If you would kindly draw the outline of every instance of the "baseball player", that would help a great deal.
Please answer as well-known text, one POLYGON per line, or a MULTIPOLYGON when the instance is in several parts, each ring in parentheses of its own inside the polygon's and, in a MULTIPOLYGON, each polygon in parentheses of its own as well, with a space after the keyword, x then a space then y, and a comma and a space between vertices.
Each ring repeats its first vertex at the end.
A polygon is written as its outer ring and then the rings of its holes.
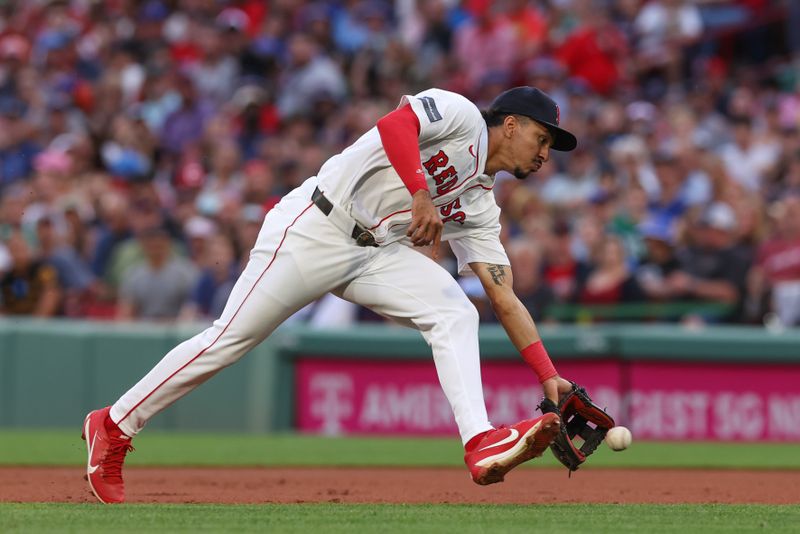
POLYGON ((132 439, 152 417, 255 347, 289 316, 328 291, 420 331, 432 350, 439 381, 452 408, 465 450, 465 461, 475 482, 482 485, 498 482, 516 465, 542 454, 560 431, 560 414, 551 413, 496 430, 487 419, 480 374, 477 312, 451 275, 416 247, 432 245, 435 252, 441 240, 449 241, 461 272, 470 270, 478 276, 504 329, 542 384, 545 397, 557 403, 560 395, 571 390, 571 383, 559 377, 540 339, 532 318, 513 292, 511 267, 500 240, 499 208, 493 196, 494 174, 503 169, 522 180, 547 162, 550 150, 572 151, 577 144, 575 136, 559 127, 559 109, 553 100, 535 87, 517 87, 501 93, 484 113, 462 95, 434 88, 402 99, 400 105, 344 151, 326 161, 318 173, 288 194, 267 214, 246 268, 236 283, 220 318, 204 331, 174 348, 143 378, 111 406, 87 414, 82 432, 88 448, 87 478, 94 495, 104 504, 124 501, 122 467, 132 439))

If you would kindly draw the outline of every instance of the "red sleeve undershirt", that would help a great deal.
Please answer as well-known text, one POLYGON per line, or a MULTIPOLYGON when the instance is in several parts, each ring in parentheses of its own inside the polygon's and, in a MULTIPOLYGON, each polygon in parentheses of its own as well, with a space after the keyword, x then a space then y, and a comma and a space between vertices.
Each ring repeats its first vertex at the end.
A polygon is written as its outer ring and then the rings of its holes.
POLYGON ((418 138, 420 131, 420 123, 410 104, 406 105, 382 117, 377 123, 377 127, 384 149, 391 164, 409 191, 411 195, 420 190, 428 190, 426 179, 422 169, 418 138))

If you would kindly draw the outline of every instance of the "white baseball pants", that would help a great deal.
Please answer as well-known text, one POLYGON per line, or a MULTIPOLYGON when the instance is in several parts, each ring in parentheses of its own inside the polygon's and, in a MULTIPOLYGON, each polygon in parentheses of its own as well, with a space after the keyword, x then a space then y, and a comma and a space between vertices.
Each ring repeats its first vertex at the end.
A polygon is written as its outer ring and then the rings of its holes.
POLYGON ((267 215, 247 265, 234 287, 220 318, 204 331, 176 346, 144 377, 112 406, 111 417, 128 436, 135 436, 149 419, 210 378, 223 368, 234 363, 265 338, 290 315, 329 291, 420 331, 431 347, 440 383, 453 411, 463 444, 475 435, 491 428, 486 411, 481 382, 478 341, 478 314, 455 280, 434 261, 406 245, 395 243, 380 247, 359 247, 350 234, 335 225, 309 200, 317 182, 312 178, 289 194, 267 215))

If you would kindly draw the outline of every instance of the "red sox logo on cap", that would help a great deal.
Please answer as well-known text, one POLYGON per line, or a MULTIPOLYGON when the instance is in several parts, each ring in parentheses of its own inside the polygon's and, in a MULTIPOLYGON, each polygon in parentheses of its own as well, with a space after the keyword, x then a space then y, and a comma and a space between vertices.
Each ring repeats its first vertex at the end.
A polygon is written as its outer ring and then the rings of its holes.
POLYGON ((560 109, 553 99, 539 89, 528 86, 521 86, 507 90, 496 97, 490 106, 489 110, 496 113, 508 113, 526 116, 536 121, 547 129, 552 135, 554 140, 551 149, 562 151, 572 151, 577 145, 577 140, 573 134, 559 127, 560 119, 560 109))

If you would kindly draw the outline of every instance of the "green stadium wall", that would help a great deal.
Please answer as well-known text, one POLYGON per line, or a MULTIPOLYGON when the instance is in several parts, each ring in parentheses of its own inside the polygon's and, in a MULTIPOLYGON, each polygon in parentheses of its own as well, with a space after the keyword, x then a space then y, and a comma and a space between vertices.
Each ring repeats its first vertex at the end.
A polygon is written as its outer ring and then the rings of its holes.
MULTIPOLYGON (((173 346, 202 329, 201 325, 164 326, 51 320, 47 321, 6 319, 0 321, 0 427, 77 427, 89 410, 110 404, 138 380, 173 346)), ((302 383, 297 371, 308 361, 333 364, 388 362, 394 369, 413 364, 434 370, 429 348, 417 332, 399 327, 377 325, 337 331, 315 330, 297 326, 283 327, 234 365, 226 369, 153 420, 148 427, 168 430, 258 432, 290 429, 299 423, 297 405, 302 402, 297 390, 302 383)), ((708 370, 720 366, 740 366, 772 373, 800 372, 800 330, 774 332, 752 327, 710 327, 692 330, 680 327, 617 324, 604 326, 542 326, 541 335, 558 366, 579 369, 612 362, 620 371, 619 388, 626 389, 625 369, 638 362, 684 362, 708 370)), ((480 332, 482 358, 487 368, 520 365, 518 355, 500 327, 486 325, 480 332)))

